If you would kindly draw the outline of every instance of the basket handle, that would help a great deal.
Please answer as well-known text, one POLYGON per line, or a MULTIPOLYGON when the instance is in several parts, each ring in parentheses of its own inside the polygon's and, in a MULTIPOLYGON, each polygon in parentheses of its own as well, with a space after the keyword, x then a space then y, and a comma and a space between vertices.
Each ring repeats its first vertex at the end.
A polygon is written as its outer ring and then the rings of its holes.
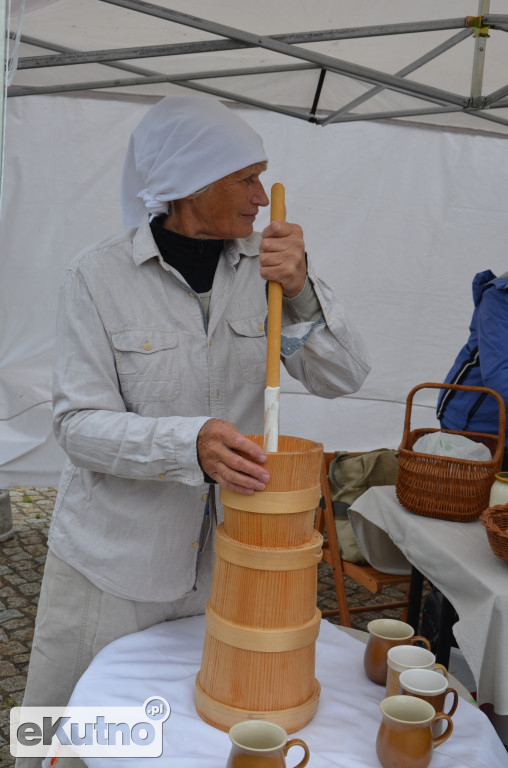
POLYGON ((424 388, 447 389, 470 391, 489 394, 496 398, 499 410, 499 427, 498 444, 494 455, 491 459, 496 460, 502 458, 505 448, 506 409, 504 401, 497 391, 484 387, 443 383, 431 383, 427 382, 416 386, 410 391, 407 397, 406 409, 402 442, 406 443, 410 430, 410 422, 412 403, 415 393, 424 388))

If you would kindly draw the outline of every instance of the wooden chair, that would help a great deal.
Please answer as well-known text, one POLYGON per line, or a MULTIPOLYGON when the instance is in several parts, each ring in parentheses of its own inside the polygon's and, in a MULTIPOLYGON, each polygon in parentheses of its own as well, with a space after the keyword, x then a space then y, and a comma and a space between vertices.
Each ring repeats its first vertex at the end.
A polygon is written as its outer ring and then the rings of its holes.
POLYGON ((405 575, 384 573, 369 565, 342 560, 340 552, 328 480, 328 473, 330 465, 336 454, 332 452, 324 452, 321 473, 321 481, 322 505, 318 509, 316 517, 315 528, 322 534, 326 533, 325 540, 323 544, 323 560, 332 567, 338 605, 337 609, 326 610, 321 613, 325 617, 339 614, 342 626, 351 627, 351 621, 350 614, 371 611, 378 611, 395 608, 404 607, 403 620, 407 615, 408 598, 410 579, 410 575, 405 575), (349 607, 346 592, 344 579, 346 575, 365 587, 374 594, 380 594, 386 586, 403 585, 407 587, 405 600, 382 603, 372 603, 349 607))

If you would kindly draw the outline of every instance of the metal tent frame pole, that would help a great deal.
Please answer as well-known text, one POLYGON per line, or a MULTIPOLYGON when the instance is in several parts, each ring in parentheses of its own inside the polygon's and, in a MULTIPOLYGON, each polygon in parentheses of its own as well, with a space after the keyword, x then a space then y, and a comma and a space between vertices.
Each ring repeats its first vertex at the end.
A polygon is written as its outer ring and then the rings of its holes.
MULTIPOLYGON (((473 66, 470 96, 471 107, 479 106, 483 106, 482 91, 485 57, 488 35, 488 31, 484 32, 478 28, 475 34, 475 48, 473 60, 473 66)), ((490 7, 490 0, 479 0, 478 15, 482 18, 486 12, 487 14, 490 7)))
MULTIPOLYGON (((255 34, 147 3, 142 0, 98 0, 107 3, 141 11, 177 23, 248 43, 254 46, 263 48, 316 64, 322 68, 377 85, 381 84, 388 88, 422 99, 426 99, 440 103, 467 106, 467 98, 451 92, 414 82, 376 70, 312 51, 271 38, 255 34)), ((460 27, 465 22, 460 19, 460 27)))
POLYGON ((499 99, 508 94, 508 85, 501 88, 486 97, 482 95, 483 80, 487 43, 490 29, 487 19, 495 21, 495 17, 490 17, 488 13, 490 6, 490 0, 479 0, 478 15, 481 21, 481 25, 477 27, 475 34, 475 47, 471 82, 470 101, 470 108, 466 112, 480 118, 508 126, 508 119, 492 114, 492 107, 499 108, 503 106, 499 99))
MULTIPOLYGON (((458 33, 405 67, 396 73, 398 77, 403 77, 411 73, 456 45, 473 34, 472 30, 463 30, 458 33)), ((348 112, 384 90, 383 86, 377 86, 359 97, 350 102, 322 121, 323 125, 338 121, 335 119, 348 112)))
MULTIPOLYGON (((231 39, 192 42, 87 51, 78 51, 46 43, 33 43, 43 47, 53 48, 69 55, 37 55, 23 58, 18 68, 23 69, 93 63, 101 63, 138 58, 146 58, 177 55, 192 55, 198 53, 237 50, 263 46, 231 39)), ((323 30, 305 33, 288 33, 266 36, 266 40, 272 40, 291 45, 302 44, 312 44, 322 42, 416 32, 443 30, 464 27, 464 19, 453 19, 441 22, 431 22, 345 29, 323 30)), ((99 1, 130 8, 129 0, 99 0, 99 1)), ((133 9, 149 15, 157 15, 139 8, 133 9)), ((215 34, 219 34, 213 29, 203 26, 205 30, 215 34)), ((209 22, 212 26, 216 26, 213 22, 209 22)))
POLYGON ((7 0, 0 0, 0 205, 1 205, 3 185, 3 174, 4 154, 5 132, 6 90, 8 61, 7 63, 7 53, 8 49, 6 32, 7 28, 7 22, 8 4, 7 0))

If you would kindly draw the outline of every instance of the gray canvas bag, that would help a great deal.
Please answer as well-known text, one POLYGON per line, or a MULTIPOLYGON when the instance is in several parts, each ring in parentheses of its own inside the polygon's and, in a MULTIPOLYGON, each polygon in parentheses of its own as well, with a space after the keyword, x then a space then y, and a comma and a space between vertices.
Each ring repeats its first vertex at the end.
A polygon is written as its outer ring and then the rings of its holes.
POLYGON ((365 558, 359 547, 348 517, 348 510, 351 504, 370 487, 380 485, 395 485, 398 468, 398 451, 390 449, 382 448, 356 454, 338 451, 329 468, 328 478, 340 551, 342 559, 353 562, 366 562, 365 558))

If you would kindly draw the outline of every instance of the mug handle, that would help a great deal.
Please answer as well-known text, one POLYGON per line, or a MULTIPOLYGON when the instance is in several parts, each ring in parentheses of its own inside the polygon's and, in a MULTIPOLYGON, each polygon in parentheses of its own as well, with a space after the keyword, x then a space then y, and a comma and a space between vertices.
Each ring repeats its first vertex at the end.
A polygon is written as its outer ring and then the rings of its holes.
POLYGON ((292 746, 299 746, 303 748, 305 754, 301 761, 294 768, 304 768, 307 764, 310 757, 310 753, 308 747, 304 741, 300 739, 292 739, 287 742, 283 749, 284 755, 286 757, 289 750, 292 746))
POLYGON ((449 738, 453 731, 453 724, 452 720, 450 716, 444 713, 439 712, 435 716, 431 721, 431 725, 439 720, 446 720, 448 724, 447 725, 446 729, 440 736, 433 738, 433 748, 441 744, 449 738))
POLYGON ((448 694, 448 693, 452 693, 453 702, 451 707, 448 713, 447 714, 451 717, 455 712, 457 708, 458 704, 458 695, 457 691, 453 688, 449 687, 445 692, 445 699, 448 694))
POLYGON ((430 643, 428 639, 422 636, 413 636, 410 641, 410 645, 414 645, 416 642, 423 643, 428 650, 431 650, 430 643))
POLYGON ((435 671, 441 671, 446 679, 448 679, 448 671, 445 666, 439 663, 435 663, 433 669, 435 671))

